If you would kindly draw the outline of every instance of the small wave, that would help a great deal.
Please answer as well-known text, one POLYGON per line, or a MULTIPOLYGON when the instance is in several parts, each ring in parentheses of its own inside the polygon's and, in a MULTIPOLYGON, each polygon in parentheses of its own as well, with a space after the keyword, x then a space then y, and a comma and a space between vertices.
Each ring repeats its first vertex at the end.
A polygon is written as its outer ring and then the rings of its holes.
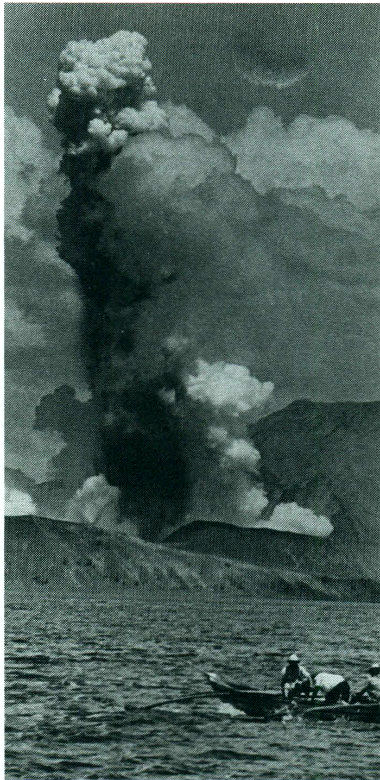
POLYGON ((57 663, 57 661, 53 661, 50 656, 41 654, 27 655, 20 654, 18 655, 8 655, 6 658, 6 663, 28 664, 37 665, 41 664, 57 663))
POLYGON ((15 644, 28 644, 29 642, 29 638, 27 637, 14 637, 10 636, 9 641, 15 644))
POLYGON ((211 758, 222 760, 236 759, 244 761, 247 760, 251 761, 258 760, 274 760, 275 756, 271 755, 252 752, 243 752, 232 749, 221 749, 215 748, 202 753, 202 758, 213 759, 211 758))

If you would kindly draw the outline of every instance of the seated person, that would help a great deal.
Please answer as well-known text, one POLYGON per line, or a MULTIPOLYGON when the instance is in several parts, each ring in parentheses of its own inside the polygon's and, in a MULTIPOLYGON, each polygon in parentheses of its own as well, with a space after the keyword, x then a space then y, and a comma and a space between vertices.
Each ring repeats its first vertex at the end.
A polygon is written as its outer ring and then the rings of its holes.
POLYGON ((350 687, 348 682, 342 675, 325 672, 321 672, 313 677, 313 690, 312 699, 314 700, 318 693, 321 692, 324 694, 324 703, 327 705, 331 705, 335 704, 340 700, 344 701, 348 703, 350 699, 350 687))
POLYGON ((375 663, 368 669, 367 676, 367 681, 364 687, 352 697, 352 702, 357 702, 361 701, 369 703, 370 702, 375 702, 380 704, 380 663, 375 663))
POLYGON ((311 676, 303 666, 301 666, 298 656, 294 653, 289 658, 286 665, 282 670, 281 675, 281 688, 284 698, 290 701, 295 695, 303 694, 307 696, 309 695, 311 688, 311 676))

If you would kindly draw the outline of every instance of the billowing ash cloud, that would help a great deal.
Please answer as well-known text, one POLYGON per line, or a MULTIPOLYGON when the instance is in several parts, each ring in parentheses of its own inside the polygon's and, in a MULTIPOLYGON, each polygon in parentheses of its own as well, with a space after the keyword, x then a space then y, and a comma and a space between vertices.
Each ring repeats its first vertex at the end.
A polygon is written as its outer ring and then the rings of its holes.
POLYGON ((5 107, 5 133, 6 153, 4 161, 5 175, 5 355, 6 369, 5 392, 6 414, 5 420, 6 460, 8 466, 19 469, 39 480, 45 480, 49 460, 61 449, 62 442, 57 433, 33 430, 34 410, 42 396, 64 382, 70 382, 82 392, 86 386, 82 358, 79 353, 81 304, 74 272, 59 256, 56 250, 56 211, 68 188, 62 177, 58 177, 58 157, 46 148, 42 133, 29 118, 16 116, 11 108, 5 107))
POLYGON ((4 160, 5 166, 5 186, 6 190, 4 219, 6 235, 26 242, 32 236, 32 230, 24 222, 22 218, 25 206, 29 198, 39 196, 41 185, 44 179, 49 176, 54 168, 54 158, 43 145, 41 132, 33 122, 26 118, 17 117, 12 108, 6 107, 4 114, 4 130, 7 153, 4 160))
POLYGON ((252 183, 257 191, 264 194, 275 188, 301 189, 316 186, 322 188, 329 197, 343 196, 360 210, 375 208, 380 204, 380 136, 368 129, 359 130, 349 120, 339 117, 320 118, 300 115, 285 129, 280 117, 276 117, 272 109, 260 107, 251 113, 244 128, 224 140, 237 159, 237 172, 252 183))
POLYGON ((334 531, 333 526, 329 519, 323 515, 319 516, 309 509, 300 506, 294 502, 289 503, 281 503, 276 506, 270 518, 266 521, 259 521, 255 527, 299 534, 311 535, 317 537, 327 537, 334 531))
POLYGON ((102 471, 109 484, 119 487, 121 513, 138 517, 142 533, 151 537, 195 517, 253 525, 268 503, 259 478, 259 454, 247 435, 247 427, 271 402, 272 380, 280 400, 317 393, 327 399, 375 393, 374 283, 377 273, 376 243, 379 231, 369 211, 359 211, 357 206, 375 204, 375 184, 364 199, 364 160, 358 145, 342 129, 333 125, 331 143, 343 145, 341 171, 314 161, 315 122, 301 120, 303 136, 293 129, 288 153, 303 142, 301 176, 298 157, 276 180, 265 151, 265 129, 274 122, 272 114, 262 113, 263 178, 251 166, 252 150, 245 156, 246 134, 222 142, 185 108, 166 105, 166 122, 157 104, 147 106, 149 81, 144 39, 131 33, 121 33, 97 43, 70 44, 63 55, 53 104, 56 127, 64 134, 62 169, 69 175, 72 191, 59 210, 60 254, 77 272, 86 298, 85 326, 91 386, 102 423, 102 471), (357 322, 355 334, 347 325, 357 322), (158 121, 144 121, 148 114, 158 121))
MULTIPOLYGON (((56 126, 62 132, 64 153, 60 166, 70 179, 72 191, 63 202, 59 218, 62 242, 60 250, 62 258, 68 261, 78 273, 88 302, 85 318, 88 338, 88 360, 96 406, 110 430, 113 422, 123 422, 110 406, 108 388, 98 381, 103 358, 108 363, 107 354, 117 318, 104 310, 109 303, 121 275, 109 252, 100 245, 102 231, 106 223, 111 222, 112 204, 96 191, 96 175, 109 166, 114 155, 118 154, 130 135, 157 129, 165 124, 165 113, 152 98, 155 88, 149 73, 152 66, 145 56, 146 41, 142 35, 121 31, 110 37, 94 43, 90 41, 70 42, 61 54, 57 86, 49 97, 48 102, 56 126), (76 225, 72 231, 72 220, 76 225)), ((126 438, 122 424, 114 443, 112 434, 103 436, 107 473, 114 483, 123 485, 125 478, 123 474, 112 474, 112 465, 118 470, 118 463, 124 463, 119 447, 125 446, 128 460, 128 445, 134 447, 131 421, 128 421, 126 438), (112 463, 111 451, 116 446, 117 451, 112 463)), ((94 484, 87 481, 76 495, 74 505, 87 500, 89 490, 99 495, 99 477, 94 484)), ((125 298, 125 304, 141 295, 140 282, 134 290, 127 281, 120 289, 120 296, 125 298)), ((120 333, 127 349, 130 341, 128 314, 120 333)), ((142 476, 139 466, 130 479, 132 494, 136 494, 136 480, 142 476)), ((125 403, 125 419, 134 410, 135 398, 127 411, 125 403)), ((143 449, 148 450, 149 442, 144 442, 143 449)), ((116 312, 120 312, 120 303, 116 303, 116 312)), ((149 472, 146 481, 151 482, 149 472)))
POLYGON ((35 515, 37 512, 36 506, 29 494, 14 488, 8 488, 6 485, 5 490, 5 516, 35 515))
MULTIPOLYGON (((93 42, 87 40, 71 41, 60 55, 57 86, 48 97, 48 105, 52 112, 56 126, 64 135, 64 143, 67 155, 64 160, 68 174, 72 170, 73 158, 80 155, 90 167, 90 171, 96 172, 97 165, 107 164, 107 158, 120 151, 130 134, 159 129, 165 122, 165 113, 152 98, 156 89, 150 76, 151 64, 145 55, 147 41, 141 34, 122 30, 109 37, 93 42)), ((79 176, 79 169, 75 167, 75 176, 79 176)))

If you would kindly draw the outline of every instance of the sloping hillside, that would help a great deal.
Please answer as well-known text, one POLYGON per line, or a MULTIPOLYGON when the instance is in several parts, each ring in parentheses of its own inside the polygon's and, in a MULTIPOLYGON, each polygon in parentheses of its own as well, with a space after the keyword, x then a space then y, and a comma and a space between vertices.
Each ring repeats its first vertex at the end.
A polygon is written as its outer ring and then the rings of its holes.
POLYGON ((245 593, 255 595, 291 595, 304 597, 377 599, 380 595, 380 403, 346 403, 324 404, 301 401, 261 420, 251 430, 251 435, 262 456, 261 472, 269 500, 267 518, 275 505, 281 502, 295 502, 329 518, 334 526, 333 534, 325 538, 276 531, 265 528, 241 529, 235 526, 208 522, 198 522, 178 529, 162 544, 155 544, 88 526, 33 517, 8 518, 6 522, 6 553, 7 589, 42 589, 51 594, 84 590, 95 595, 105 590, 147 590, 152 595, 163 589, 191 590, 200 589, 221 593, 245 593))
POLYGON ((225 555, 256 564, 310 573, 314 576, 337 581, 355 578, 380 582, 380 403, 342 403, 326 404, 301 401, 261 420, 250 430, 252 439, 262 455, 261 472, 269 500, 267 518, 277 503, 295 502, 329 518, 335 530, 328 538, 320 539, 309 536, 262 529, 242 529, 222 524, 196 523, 179 529, 166 541, 181 548, 225 555))
POLYGON ((351 540, 334 536, 322 539, 310 536, 276 531, 262 528, 252 529, 245 529, 225 524, 205 522, 196 522, 178 529, 165 541, 177 549, 190 550, 227 557, 279 571, 286 570, 309 575, 324 582, 341 584, 343 591, 346 583, 356 579, 368 583, 369 590, 373 587, 380 592, 380 579, 379 568, 374 561, 379 552, 360 548, 354 553, 347 550, 351 540))
POLYGON ((262 456, 262 473, 269 498, 277 501, 294 501, 329 517, 333 523, 336 533, 350 532, 353 548, 357 539, 380 539, 380 403, 314 403, 307 401, 297 401, 280 411, 260 420, 250 431, 252 437, 262 456))
POLYGON ((203 592, 220 598, 232 596, 289 597, 333 599, 346 597, 375 599, 377 592, 365 589, 361 581, 351 581, 342 588, 341 583, 327 579, 323 581, 309 574, 289 569, 270 568, 231 560, 225 557, 180 551, 165 545, 148 543, 90 526, 56 521, 31 516, 6 518, 5 534, 6 594, 10 596, 16 593, 31 595, 38 593, 45 597, 53 598, 84 593, 96 597, 103 597, 112 593, 142 595, 148 598, 159 598, 163 591, 173 591, 177 594, 203 592))

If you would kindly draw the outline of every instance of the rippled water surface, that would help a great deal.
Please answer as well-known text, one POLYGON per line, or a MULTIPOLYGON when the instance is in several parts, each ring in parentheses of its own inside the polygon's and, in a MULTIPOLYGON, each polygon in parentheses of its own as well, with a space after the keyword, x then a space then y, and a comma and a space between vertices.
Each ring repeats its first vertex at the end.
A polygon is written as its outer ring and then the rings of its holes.
POLYGON ((218 670, 240 681, 244 679, 273 688, 284 656, 296 648, 311 669, 326 667, 344 671, 354 683, 361 682, 360 674, 374 658, 380 645, 379 610, 375 605, 265 601, 216 602, 199 599, 178 602, 173 596, 160 602, 118 600, 10 601, 7 608, 6 715, 7 780, 100 780, 170 778, 226 780, 232 778, 291 780, 373 780, 380 778, 379 726, 339 721, 328 724, 315 724, 294 720, 288 723, 257 723, 211 698, 144 712, 140 707, 153 701, 207 690, 202 677, 203 670, 218 670))

